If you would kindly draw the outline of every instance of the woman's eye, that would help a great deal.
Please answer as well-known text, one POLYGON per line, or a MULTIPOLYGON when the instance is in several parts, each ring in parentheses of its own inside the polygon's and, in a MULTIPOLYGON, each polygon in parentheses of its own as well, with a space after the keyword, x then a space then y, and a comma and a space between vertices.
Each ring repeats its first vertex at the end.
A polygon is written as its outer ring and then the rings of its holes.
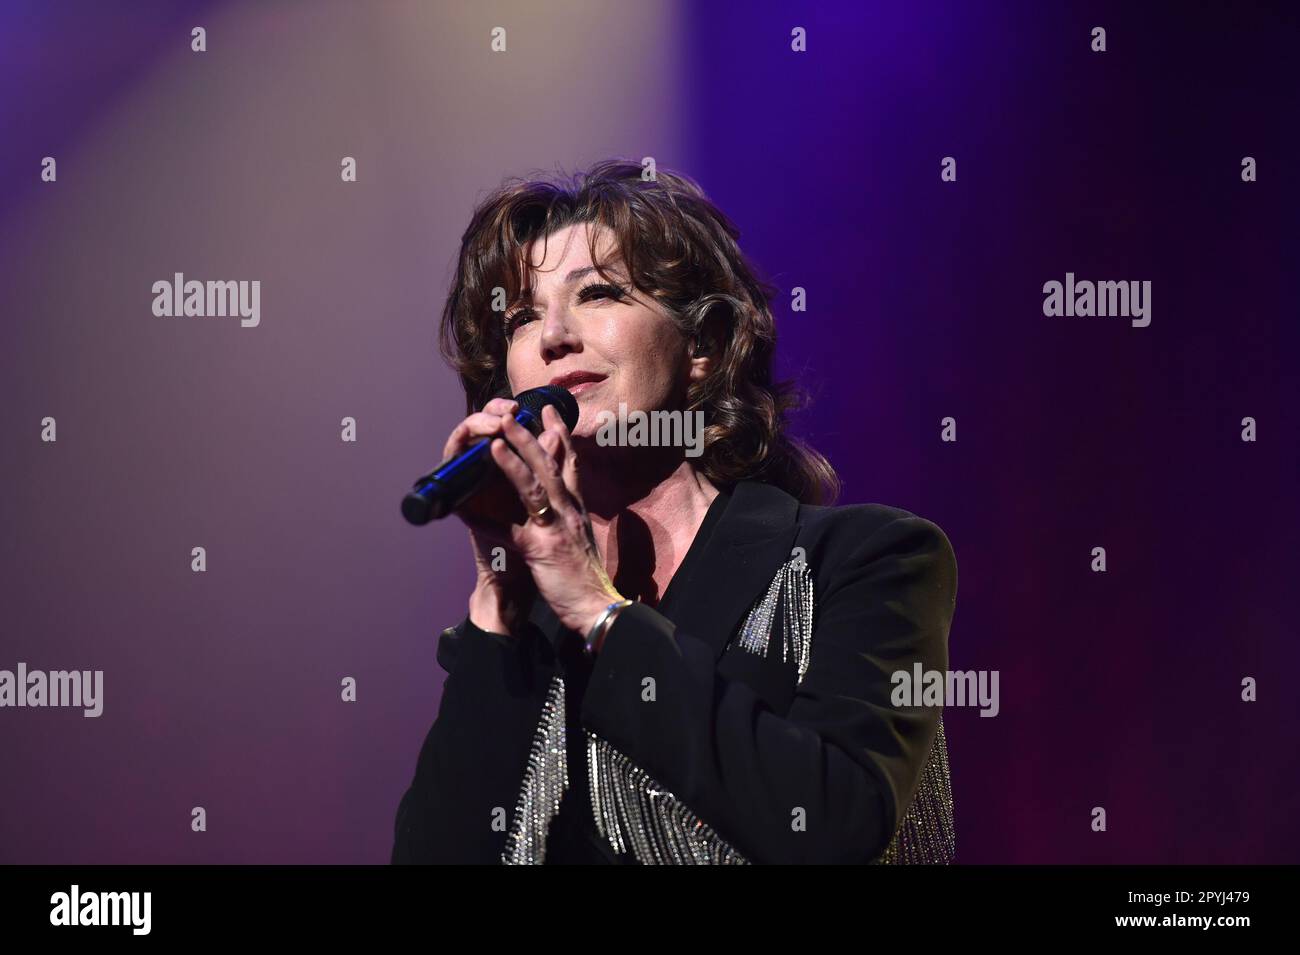
POLYGON ((616 286, 600 283, 585 286, 581 291, 578 298, 582 301, 599 297, 608 297, 617 300, 621 299, 624 295, 623 290, 616 286))
POLYGON ((507 337, 511 336, 518 327, 532 320, 535 316, 531 309, 521 309, 505 318, 505 329, 507 337))
MULTIPOLYGON (((604 297, 619 301, 623 300, 627 293, 621 288, 610 284, 598 283, 586 286, 579 291, 578 296, 579 301, 583 302, 604 297)), ((533 321, 537 316, 531 308, 522 308, 504 318, 506 337, 510 338, 518 328, 533 321)))

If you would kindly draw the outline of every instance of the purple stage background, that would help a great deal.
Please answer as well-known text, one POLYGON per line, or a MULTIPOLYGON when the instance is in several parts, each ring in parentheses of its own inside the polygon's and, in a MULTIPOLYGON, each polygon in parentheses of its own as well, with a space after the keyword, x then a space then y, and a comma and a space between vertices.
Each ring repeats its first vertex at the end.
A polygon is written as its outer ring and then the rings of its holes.
POLYGON ((74 709, 0 709, 0 863, 386 862, 396 807, 440 698, 435 635, 462 617, 472 574, 463 530, 452 522, 416 530, 401 521, 397 501, 463 413, 458 384, 435 352, 436 324, 460 235, 475 201, 505 177, 623 156, 691 174, 742 229, 742 244, 778 287, 779 368, 813 393, 795 428, 827 454, 845 479, 844 501, 903 506, 940 524, 956 548, 960 577, 950 667, 1000 672, 1000 714, 946 711, 960 862, 1297 862, 1297 555, 1296 297, 1300 14, 1294 8, 1115 4, 557 3, 0 3, 0 433, 2 437, 0 669, 103 669, 104 715, 90 720, 74 709), (173 276, 262 281, 261 320, 155 318, 150 286, 173 276), (1152 323, 1043 315, 1044 282, 1151 280, 1152 323), (357 157, 358 182, 339 181, 343 156, 357 157), (193 26, 206 27, 207 52, 190 51, 193 26), (344 416, 357 419, 357 442, 339 440, 344 416), (1255 157, 1259 181, 1242 182, 1242 157, 1255 157), (807 29, 807 53, 791 51, 792 28, 807 29), (57 182, 40 181, 44 156, 57 159, 57 182), (195 546, 207 548, 207 572, 190 571, 195 546), (1258 421, 1258 441, 1240 440, 1244 416, 1258 421), (1107 52, 1090 50, 1094 26, 1107 29, 1107 52), (791 312, 792 288, 806 289, 808 311, 791 312), (339 700, 343 678, 357 680, 357 702, 339 700), (1243 678, 1258 681, 1258 702, 1241 701, 1243 678), (507 28, 507 52, 489 49, 496 26, 507 28), (44 417, 57 419, 57 442, 40 440, 44 417), (190 831, 193 807, 205 807, 207 831, 190 831), (1090 570, 1095 546, 1106 547, 1107 572, 1090 570), (957 441, 940 441, 943 418, 956 418, 957 441), (957 159, 957 181, 940 181, 945 156, 957 159), (1095 806, 1107 809, 1107 832, 1090 829, 1095 806))

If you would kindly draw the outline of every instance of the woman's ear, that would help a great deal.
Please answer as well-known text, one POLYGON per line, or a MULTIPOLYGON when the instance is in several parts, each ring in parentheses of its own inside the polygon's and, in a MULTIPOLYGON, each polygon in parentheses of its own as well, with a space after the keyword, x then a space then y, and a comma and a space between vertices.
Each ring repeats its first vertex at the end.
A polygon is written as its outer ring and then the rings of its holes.
POLYGON ((692 383, 697 383, 706 379, 712 371, 714 366, 714 358, 709 352, 706 346, 698 336, 693 342, 690 363, 689 378, 692 383))
POLYGON ((714 370, 715 361, 706 343, 699 338, 695 338, 690 355, 690 383, 694 385, 705 380, 714 370))
POLYGON ((714 371, 721 357, 722 345, 729 327, 730 308, 724 302, 717 302, 709 306, 699 324, 697 333, 691 343, 689 379, 693 383, 703 381, 714 371))

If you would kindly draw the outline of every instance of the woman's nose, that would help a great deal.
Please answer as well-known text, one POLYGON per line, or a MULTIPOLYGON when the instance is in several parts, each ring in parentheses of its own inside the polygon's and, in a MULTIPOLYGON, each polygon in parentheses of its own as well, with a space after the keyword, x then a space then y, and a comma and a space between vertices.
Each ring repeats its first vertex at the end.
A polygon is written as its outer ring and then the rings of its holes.
POLYGON ((574 323, 563 307, 551 309, 546 315, 540 339, 540 345, 543 357, 548 361, 552 361, 570 352, 581 350, 581 341, 574 328, 574 323))

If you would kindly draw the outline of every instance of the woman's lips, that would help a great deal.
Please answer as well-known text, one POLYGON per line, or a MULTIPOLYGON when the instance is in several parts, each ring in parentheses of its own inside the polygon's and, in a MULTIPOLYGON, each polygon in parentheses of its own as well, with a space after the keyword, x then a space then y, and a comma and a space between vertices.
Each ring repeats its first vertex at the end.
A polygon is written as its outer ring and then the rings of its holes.
POLYGON ((576 397, 582 394, 589 389, 594 387, 602 383, 603 379, 599 380, 588 380, 579 382, 572 385, 568 386, 567 390, 576 397))

